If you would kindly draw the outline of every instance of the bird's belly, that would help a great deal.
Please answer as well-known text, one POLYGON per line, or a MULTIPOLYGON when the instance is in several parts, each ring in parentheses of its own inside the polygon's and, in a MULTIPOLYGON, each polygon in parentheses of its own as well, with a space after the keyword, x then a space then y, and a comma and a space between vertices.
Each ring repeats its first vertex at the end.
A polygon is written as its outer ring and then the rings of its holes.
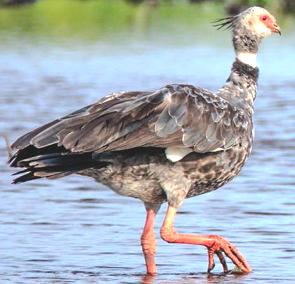
POLYGON ((158 182, 156 177, 149 171, 149 167, 147 164, 139 166, 137 165, 123 166, 120 164, 115 165, 111 165, 103 169, 96 169, 92 168, 85 171, 81 174, 93 177, 95 179, 99 182, 105 185, 111 189, 118 194, 125 196, 136 198, 148 203, 161 203, 165 201, 166 197, 165 193, 158 182))
POLYGON ((202 154, 194 153, 189 154, 183 159, 174 163, 170 161, 166 158, 164 150, 157 150, 144 153, 144 150, 129 153, 115 154, 110 165, 102 169, 97 169, 93 168, 84 170, 80 174, 92 177, 99 182, 107 186, 117 193, 121 195, 137 198, 145 202, 154 203, 161 203, 166 201, 169 197, 184 191, 186 192, 186 197, 190 197, 205 193, 214 190, 223 185, 237 175, 240 171, 245 161, 249 151, 242 147, 237 146, 225 151, 202 154))

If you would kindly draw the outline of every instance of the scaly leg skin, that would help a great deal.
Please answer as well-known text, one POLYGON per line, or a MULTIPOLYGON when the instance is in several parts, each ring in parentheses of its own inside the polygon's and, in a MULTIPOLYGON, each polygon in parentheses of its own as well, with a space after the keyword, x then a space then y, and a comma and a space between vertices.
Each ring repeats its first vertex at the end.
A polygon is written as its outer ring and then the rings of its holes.
POLYGON ((217 255, 223 267, 225 273, 229 272, 223 253, 232 260, 232 261, 243 273, 247 273, 251 272, 251 268, 244 257, 241 254, 233 245, 223 238, 217 235, 205 235, 185 234, 181 234, 177 233, 174 229, 173 223, 175 218, 176 212, 176 208, 169 206, 161 229, 161 235, 162 239, 170 243, 178 243, 187 244, 202 245, 208 248, 208 274, 212 271, 215 265, 214 260, 214 254, 217 255))
POLYGON ((158 211, 153 208, 147 208, 146 220, 145 224, 141 238, 141 243, 146 265, 147 273, 149 275, 155 275, 157 272, 155 261, 156 245, 156 239, 154 230, 155 218, 157 212, 158 211))

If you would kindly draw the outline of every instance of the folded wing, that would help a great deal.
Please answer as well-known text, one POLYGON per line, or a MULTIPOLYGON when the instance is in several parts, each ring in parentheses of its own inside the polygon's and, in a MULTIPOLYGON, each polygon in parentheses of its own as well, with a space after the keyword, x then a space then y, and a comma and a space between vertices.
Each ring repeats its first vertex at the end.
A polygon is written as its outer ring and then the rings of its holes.
POLYGON ((169 85, 154 92, 127 92, 115 94, 106 97, 94 104, 83 108, 69 115, 41 127, 19 138, 12 146, 18 153, 30 145, 40 149, 53 145, 60 146, 73 153, 115 151, 139 147, 167 147, 171 146, 190 147, 195 151, 202 153, 214 151, 221 149, 227 149, 240 142, 252 122, 250 117, 240 108, 235 107, 222 98, 206 90, 189 85, 169 85))

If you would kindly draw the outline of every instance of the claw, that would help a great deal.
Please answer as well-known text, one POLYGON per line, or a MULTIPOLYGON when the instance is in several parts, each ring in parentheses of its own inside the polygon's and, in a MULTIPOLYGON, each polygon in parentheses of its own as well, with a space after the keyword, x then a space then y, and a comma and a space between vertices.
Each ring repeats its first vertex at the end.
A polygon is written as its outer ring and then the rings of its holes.
POLYGON ((215 267, 215 263, 214 263, 210 266, 209 264, 208 267, 207 272, 210 273, 211 273, 211 272, 214 268, 215 267))

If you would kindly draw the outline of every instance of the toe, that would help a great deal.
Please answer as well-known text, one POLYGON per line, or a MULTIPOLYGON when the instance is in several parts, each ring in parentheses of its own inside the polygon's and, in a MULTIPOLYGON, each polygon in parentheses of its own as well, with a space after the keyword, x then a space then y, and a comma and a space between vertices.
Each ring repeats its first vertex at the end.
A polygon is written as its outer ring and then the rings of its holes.
MULTIPOLYGON (((233 263, 244 273, 248 273, 251 272, 251 267, 241 253, 229 242, 223 238, 219 236, 209 236, 211 237, 209 238, 213 240, 213 242, 212 246, 207 250, 209 251, 213 251, 213 254, 216 253, 223 267, 224 272, 228 272, 228 268, 223 255, 222 252, 224 252, 226 256, 230 258, 233 263)), ((209 258, 209 267, 210 265, 210 256, 209 258)), ((213 260, 213 255, 212 258, 213 260)))
POLYGON ((215 266, 214 257, 214 250, 213 250, 209 248, 208 251, 208 273, 209 273, 213 270, 215 266))
POLYGON ((228 273, 229 270, 228 269, 227 264, 222 252, 220 251, 216 251, 216 255, 217 255, 220 261, 220 262, 222 265, 224 273, 228 273))

